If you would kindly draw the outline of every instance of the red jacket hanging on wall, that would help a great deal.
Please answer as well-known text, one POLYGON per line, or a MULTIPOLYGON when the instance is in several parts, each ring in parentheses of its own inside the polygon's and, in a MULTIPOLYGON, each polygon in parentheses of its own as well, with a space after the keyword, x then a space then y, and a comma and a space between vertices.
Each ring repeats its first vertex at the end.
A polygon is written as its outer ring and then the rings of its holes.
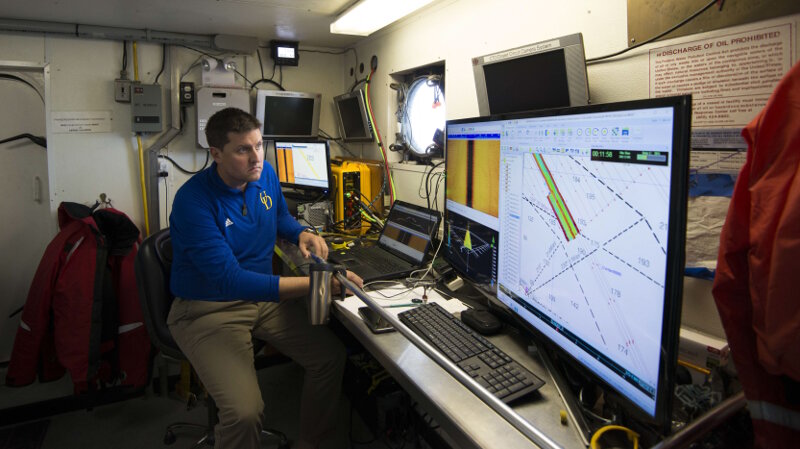
POLYGON ((739 175, 722 232, 713 292, 753 421, 756 447, 797 447, 800 436, 800 64, 796 64, 782 79, 763 110, 742 132, 748 144, 747 160, 739 175))
POLYGON ((41 382, 62 377, 65 368, 70 372, 77 394, 103 386, 119 385, 142 386, 147 382, 152 348, 144 326, 134 274, 134 260, 138 249, 139 231, 126 215, 110 207, 92 212, 89 207, 75 203, 61 203, 58 213, 60 231, 48 246, 33 279, 16 336, 6 379, 8 385, 21 386, 33 383, 38 371, 41 382))

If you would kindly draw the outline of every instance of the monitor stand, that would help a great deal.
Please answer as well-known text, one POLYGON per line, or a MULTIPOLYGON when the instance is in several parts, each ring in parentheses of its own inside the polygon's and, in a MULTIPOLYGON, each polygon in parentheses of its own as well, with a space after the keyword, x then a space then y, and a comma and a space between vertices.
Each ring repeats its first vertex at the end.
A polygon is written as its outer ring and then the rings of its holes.
POLYGON ((556 367, 550 354, 543 348, 539 346, 538 353, 543 363, 554 381, 555 386, 566 407, 567 412, 579 431, 578 433, 584 445, 589 446, 593 430, 586 418, 584 411, 579 399, 574 392, 571 383, 567 381, 562 369, 556 367))

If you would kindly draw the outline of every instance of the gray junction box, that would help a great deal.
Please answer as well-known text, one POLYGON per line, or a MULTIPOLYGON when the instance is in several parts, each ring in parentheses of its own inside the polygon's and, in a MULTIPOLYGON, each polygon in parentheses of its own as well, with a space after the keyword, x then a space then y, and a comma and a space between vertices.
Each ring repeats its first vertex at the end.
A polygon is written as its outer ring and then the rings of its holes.
POLYGON ((203 86, 198 89, 196 94, 197 114, 197 142, 199 147, 205 148, 209 148, 205 133, 205 126, 209 118, 218 111, 230 107, 235 107, 251 113, 249 90, 240 88, 220 88, 203 86))

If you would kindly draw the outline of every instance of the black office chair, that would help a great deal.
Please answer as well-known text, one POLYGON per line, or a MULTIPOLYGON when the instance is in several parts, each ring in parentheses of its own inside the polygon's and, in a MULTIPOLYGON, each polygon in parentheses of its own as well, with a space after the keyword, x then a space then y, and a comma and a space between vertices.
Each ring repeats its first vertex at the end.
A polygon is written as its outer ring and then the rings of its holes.
MULTIPOLYGON (((153 344, 160 349, 165 356, 177 360, 187 360, 171 335, 166 321, 174 296, 170 293, 169 283, 172 258, 172 249, 169 228, 159 231, 146 238, 140 246, 135 263, 136 278, 146 326, 153 344)), ((178 422, 168 426, 164 438, 165 445, 175 443, 175 430, 190 428, 203 430, 204 434, 193 447, 197 448, 205 445, 214 446, 214 427, 218 420, 216 405, 211 395, 207 395, 208 420, 207 424, 198 424, 178 422)), ((291 445, 284 434, 276 430, 264 429, 261 437, 277 438, 278 442, 278 449, 288 449, 291 445)), ((277 356, 264 357, 255 364, 258 368, 290 360, 278 352, 277 356)), ((254 340, 254 350, 256 354, 265 346, 264 342, 254 340)))

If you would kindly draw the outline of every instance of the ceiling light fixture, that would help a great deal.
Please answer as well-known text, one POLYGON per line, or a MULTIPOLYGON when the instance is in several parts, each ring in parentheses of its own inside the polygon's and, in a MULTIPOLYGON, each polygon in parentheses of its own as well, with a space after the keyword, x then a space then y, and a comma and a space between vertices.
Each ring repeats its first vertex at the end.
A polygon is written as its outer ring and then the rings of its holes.
POLYGON ((412 13, 422 7, 432 2, 432 0, 405 0, 401 1, 391 0, 361 0, 341 14, 330 26, 330 33, 366 36, 412 13))

